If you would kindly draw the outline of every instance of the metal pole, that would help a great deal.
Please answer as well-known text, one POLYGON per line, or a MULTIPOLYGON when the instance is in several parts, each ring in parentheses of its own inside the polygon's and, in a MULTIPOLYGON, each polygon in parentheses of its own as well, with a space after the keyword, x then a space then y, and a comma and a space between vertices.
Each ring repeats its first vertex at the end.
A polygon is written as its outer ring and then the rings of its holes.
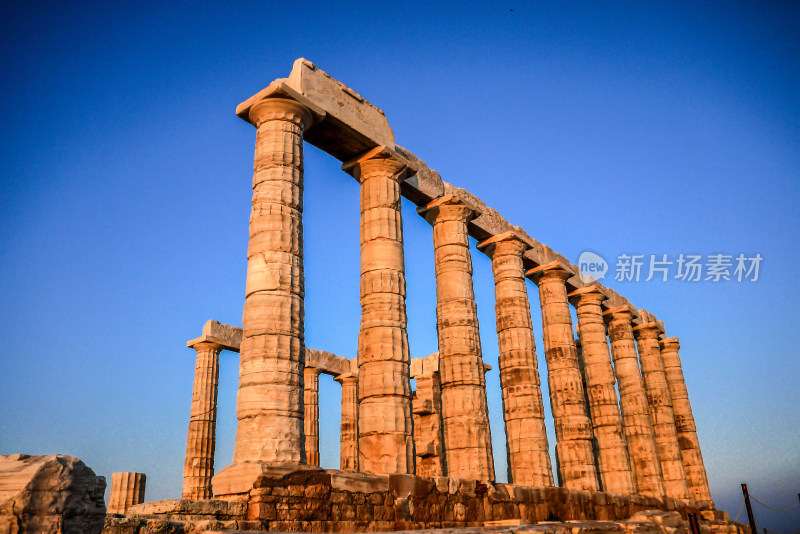
POLYGON ((741 485, 744 498, 749 521, 752 534, 757 534, 757 529, 754 518, 751 506, 750 499, 746 483, 742 483, 741 485))

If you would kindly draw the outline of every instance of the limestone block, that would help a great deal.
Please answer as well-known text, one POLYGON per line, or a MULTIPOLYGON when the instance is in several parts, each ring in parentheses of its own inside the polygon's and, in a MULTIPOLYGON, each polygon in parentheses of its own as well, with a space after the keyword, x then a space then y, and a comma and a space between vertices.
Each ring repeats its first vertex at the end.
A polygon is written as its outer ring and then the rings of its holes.
POLYGON ((106 484, 104 477, 96 476, 94 471, 77 458, 61 455, 32 456, 21 454, 0 455, 0 533, 7 534, 42 533, 53 534, 99 534, 102 529, 106 510, 104 499, 106 484))
POLYGON ((349 359, 335 355, 327 351, 306 348, 306 353, 305 362, 307 366, 317 368, 320 373, 335 376, 351 372, 349 359))
POLYGON ((632 326, 633 315, 628 305, 610 308, 603 314, 608 323, 608 332, 611 342, 614 369, 620 396, 620 407, 631 464, 632 475, 637 492, 647 496, 661 497, 665 494, 660 463, 656 447, 654 430, 650 418, 646 392, 637 357, 632 326))
POLYGON ((343 169, 353 175, 361 185, 361 296, 362 316, 358 345, 358 396, 360 403, 358 413, 358 468, 366 472, 380 474, 412 473, 414 468, 408 338, 406 329, 405 288, 400 183, 408 175, 410 163, 392 150, 378 147, 344 164, 343 169))
POLYGON ((221 323, 214 320, 209 320, 204 324, 201 337, 188 341, 186 346, 192 347, 196 344, 202 342, 209 342, 219 344, 223 349, 235 352, 239 352, 243 334, 241 328, 221 323))
POLYGON ((512 483, 528 486, 552 486, 553 482, 548 443, 544 422, 544 413, 533 331, 522 256, 528 245, 513 232, 505 232, 480 243, 478 247, 491 258, 495 284, 497 330, 498 334, 500 378, 507 438, 508 478, 512 483))
MULTIPOLYGON (((655 322, 647 322, 633 328, 637 341, 640 362, 650 410, 650 416, 654 431, 656 444, 662 471, 665 494, 673 499, 689 499, 689 493, 678 440, 671 397, 665 373, 658 340, 661 330, 655 322)), ((644 318, 649 318, 646 314, 642 314, 644 318)))
POLYGON ((589 402, 593 431, 598 447, 598 468, 604 492, 631 494, 635 491, 615 386, 615 379, 602 312, 601 303, 606 297, 594 285, 574 291, 569 294, 570 301, 576 306, 587 397, 589 402))
POLYGON ((474 209, 455 194, 449 194, 417 209, 433 227, 433 234, 437 290, 437 326, 439 341, 439 373, 441 385, 442 420, 445 456, 448 476, 481 480, 494 480, 494 470, 485 386, 484 368, 482 359, 476 306, 472 283, 472 270, 467 223, 475 214, 474 209))
POLYGON ((120 472, 112 474, 112 482, 110 491, 108 511, 109 514, 125 514, 130 507, 144 502, 146 485, 146 475, 142 473, 130 472, 120 472))
POLYGON ((699 444, 695 423, 682 369, 679 353, 680 345, 678 338, 668 338, 660 342, 661 353, 665 374, 673 404, 674 418, 682 460, 691 498, 698 501, 711 502, 711 497, 706 472, 699 444))
POLYGON ((598 490, 598 482, 592 445, 592 429, 583 384, 583 378, 579 364, 565 282, 574 273, 557 260, 531 270, 526 273, 538 286, 541 309, 546 362, 548 367, 548 383, 557 441, 556 449, 559 461, 559 479, 564 487, 588 490, 598 490))
POLYGON ((408 150, 398 145, 395 145, 395 150, 408 160, 411 161, 417 170, 416 174, 405 179, 401 184, 401 191, 403 195, 417 205, 424 205, 445 194, 443 182, 438 172, 427 167, 425 163, 408 150))

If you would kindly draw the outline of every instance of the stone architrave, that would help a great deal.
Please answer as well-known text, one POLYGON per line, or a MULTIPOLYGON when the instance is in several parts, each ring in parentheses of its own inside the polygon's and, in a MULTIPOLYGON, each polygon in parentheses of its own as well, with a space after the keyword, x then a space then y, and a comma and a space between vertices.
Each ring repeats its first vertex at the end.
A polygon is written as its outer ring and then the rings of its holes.
POLYGON ((412 398, 412 408, 414 419, 414 432, 416 456, 416 475, 432 478, 446 476, 446 470, 443 443, 441 406, 441 384, 439 370, 439 356, 437 352, 425 358, 411 359, 411 377, 415 380, 416 388, 412 398))
POLYGON ((219 356, 223 347, 218 343, 201 339, 189 341, 189 346, 197 352, 185 458, 183 474, 182 498, 191 500, 212 498, 212 488, 211 484, 214 473, 218 383, 219 379, 219 356))
POLYGON ((305 443, 306 457, 308 465, 320 466, 319 438, 319 379, 321 370, 317 368, 306 366, 304 369, 304 415, 305 443))
POLYGON ((340 470, 345 471, 359 471, 358 436, 358 378, 356 374, 348 373, 339 375, 334 378, 341 386, 341 416, 340 451, 340 470))
POLYGON ((712 500, 698 438, 694 419, 679 355, 680 343, 677 336, 660 341, 661 353, 668 385, 672 399, 675 422, 680 450, 691 499, 708 502, 712 500))
POLYGON ((494 469, 489 422, 485 391, 484 365, 482 360, 477 311, 472 282, 472 266, 467 229, 467 223, 477 212, 454 195, 445 195, 417 209, 433 227, 433 235, 437 291, 437 324, 439 343, 439 367, 441 386, 443 431, 447 473, 448 477, 482 480, 494 480, 494 469))
POLYGON ((689 499, 689 492, 679 446, 671 397, 661 356, 658 337, 662 331, 656 322, 648 322, 632 328, 636 338, 642 372, 649 404, 651 421, 653 426, 657 450, 661 466, 665 495, 677 499, 689 499))
POLYGON ((496 308, 496 319, 499 349, 499 369, 507 440, 508 472, 509 483, 526 486, 554 486, 548 443, 544 421, 544 412, 533 330, 522 257, 529 246, 513 232, 506 232, 480 243, 477 248, 484 251, 491 259, 495 283, 496 308))
POLYGON ((608 324, 608 330, 614 362, 614 369, 618 385, 622 418, 633 478, 637 493, 660 498, 664 496, 664 489, 653 427, 650 419, 648 402, 645 388, 638 361, 632 328, 633 313, 628 306, 618 306, 604 311, 604 318, 608 324))
POLYGON ((352 174, 361 184, 361 232, 361 283, 360 298, 362 311, 358 345, 359 404, 358 417, 359 445, 359 467, 362 472, 381 474, 411 474, 414 470, 414 452, 407 326, 400 183, 409 173, 408 162, 387 148, 378 147, 342 165, 344 170, 352 174))
POLYGON ((587 407, 582 374, 579 364, 565 282, 575 274, 562 266, 557 260, 529 270, 526 274, 538 285, 550 398, 557 440, 556 447, 561 485, 567 488, 589 490, 599 490, 592 440, 592 429, 587 407))
POLYGON ((146 475, 144 473, 130 472, 118 472, 112 474, 112 479, 109 497, 109 502, 107 512, 109 514, 125 514, 130 507, 144 502, 145 498, 146 475))
POLYGON ((568 296, 576 309, 586 384, 586 392, 589 403, 593 431, 598 447, 598 469, 604 492, 628 494, 636 493, 634 486, 615 384, 615 379, 602 311, 601 304, 606 298, 594 285, 572 291, 568 296))
POLYGON ((237 411, 238 422, 234 453, 234 465, 221 472, 215 479, 229 481, 235 478, 245 489, 261 473, 263 464, 288 463, 305 463, 303 390, 304 344, 304 299, 302 227, 303 161, 303 135, 313 122, 312 112, 300 102, 283 98, 266 97, 246 101, 249 108, 236 111, 257 128, 254 164, 253 191, 245 302, 244 306, 237 411))

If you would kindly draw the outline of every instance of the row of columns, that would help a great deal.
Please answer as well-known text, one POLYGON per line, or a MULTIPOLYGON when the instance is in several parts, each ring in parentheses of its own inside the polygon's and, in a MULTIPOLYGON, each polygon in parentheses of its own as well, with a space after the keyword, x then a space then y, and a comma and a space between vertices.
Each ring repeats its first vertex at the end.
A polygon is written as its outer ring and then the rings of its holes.
MULTIPOLYGON (((556 429, 557 472, 560 484, 568 488, 710 499, 676 346, 670 341, 667 360, 661 355, 657 327, 647 323, 633 328, 629 309, 602 310, 603 294, 591 287, 568 294, 566 280, 574 274, 556 261, 524 272, 522 256, 528 245, 510 232, 479 244, 491 258, 496 287, 500 371, 511 483, 541 486, 553 485, 525 277, 538 285, 551 407, 556 429), (569 303, 576 305, 584 366, 579 361, 569 303), (638 336, 641 373, 634 345, 634 335, 638 336), (605 322, 612 342, 609 354, 605 322)), ((298 101, 267 97, 250 107, 249 119, 257 128, 246 296, 243 323, 234 464, 288 462, 318 464, 318 371, 304 367, 302 228, 303 133, 313 122, 313 114, 298 101)), ((361 323, 358 342, 358 377, 342 378, 342 467, 376 473, 413 473, 415 461, 406 308, 400 184, 414 170, 390 148, 378 147, 342 165, 361 185, 361 323)), ((418 210, 432 226, 436 271, 443 468, 450 477, 494 480, 494 467, 467 223, 478 214, 455 195, 444 195, 418 210)))

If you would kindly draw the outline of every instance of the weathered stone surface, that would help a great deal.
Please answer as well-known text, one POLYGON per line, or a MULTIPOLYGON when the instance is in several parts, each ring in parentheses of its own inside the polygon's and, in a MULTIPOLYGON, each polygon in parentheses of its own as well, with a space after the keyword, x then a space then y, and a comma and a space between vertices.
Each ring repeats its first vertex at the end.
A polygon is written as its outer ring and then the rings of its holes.
POLYGON ((606 297, 594 285, 573 291, 567 296, 575 306, 577 315, 587 396, 589 403, 593 432, 598 448, 598 468, 603 490, 608 492, 629 494, 635 492, 616 390, 615 379, 602 312, 601 303, 606 297))
POLYGON ((144 502, 146 487, 146 475, 143 473, 129 472, 118 472, 112 474, 112 481, 110 491, 108 510, 108 514, 125 514, 130 507, 144 502))
POLYGON ((399 145, 395 145, 395 150, 412 163, 417 170, 416 174, 409 177, 401 183, 401 193, 418 206, 427 204, 437 198, 444 195, 444 184, 438 172, 427 167, 425 163, 412 153, 399 145))
POLYGON ((361 300, 362 312, 358 344, 359 394, 359 468, 365 472, 381 474, 412 473, 414 468, 408 336, 406 330, 405 283, 400 188, 399 183, 407 176, 409 163, 391 150, 378 147, 343 165, 361 184, 361 300))
POLYGON ((691 498, 700 501, 710 502, 712 498, 710 492, 695 423, 682 369, 679 353, 680 346, 679 339, 673 337, 660 342, 661 353, 665 374, 673 404, 675 423, 681 455, 691 498))
POLYGON ((655 322, 647 322, 633 328, 637 343, 640 363, 646 391, 659 459, 661 466, 665 495, 677 499, 689 499, 689 494, 679 446, 671 397, 665 374, 659 346, 658 337, 663 331, 655 322))
POLYGON ((611 341, 614 369, 620 396, 620 406, 628 449, 630 457, 632 473, 637 492, 647 496, 660 497, 664 495, 664 490, 659 459, 656 447, 654 430, 650 418, 648 401, 638 361, 632 328, 633 315, 629 307, 625 305, 609 309, 603 313, 608 323, 608 333, 611 341))
POLYGON ((412 409, 414 421, 414 433, 416 456, 416 475, 427 477, 441 477, 445 474, 442 420, 441 391, 441 382, 439 370, 439 353, 434 353, 425 358, 411 359, 411 377, 416 381, 416 389, 412 398, 412 409))
POLYGON ((16 454, 0 456, 0 534, 11 534, 43 533, 50 534, 96 534, 101 531, 106 511, 104 496, 106 485, 105 479, 96 475, 94 471, 77 458, 61 455, 34 456, 16 454))
POLYGON ((522 255, 529 246, 513 232, 505 232, 480 243, 478 247, 492 259, 492 267, 495 281, 496 315, 499 349, 499 369, 507 439, 508 479, 511 483, 528 486, 553 486, 553 481, 548 442, 544 421, 544 413, 540 382, 522 255))
POLYGON ((203 342, 208 342, 220 345, 222 349, 239 352, 242 339, 242 328, 224 324, 214 320, 209 320, 203 325, 202 335, 198 338, 188 341, 186 346, 192 347, 198 343, 203 342))
POLYGON ((574 274, 557 260, 531 270, 526 273, 538 286, 542 317, 543 335, 548 372, 548 383, 557 441, 556 445, 560 484, 567 488, 597 490, 599 486, 592 445, 592 430, 574 338, 574 334, 565 281, 574 274))
POLYGON ((448 476, 481 480, 494 480, 494 472, 484 374, 476 306, 472 282, 472 266, 467 229, 467 223, 475 214, 474 209, 457 196, 449 194, 417 209, 432 226, 437 288, 437 325, 439 345, 439 369, 441 384, 442 414, 445 456, 448 476))
POLYGON ((306 365, 318 369, 320 373, 335 376, 351 372, 351 361, 344 357, 338 356, 326 351, 306 348, 306 365))
POLYGON ((319 381, 320 369, 314 367, 310 367, 307 361, 304 370, 304 415, 305 445, 307 464, 316 466, 320 466, 319 437, 319 381))
POLYGON ((358 460, 358 379, 357 374, 345 373, 335 377, 336 381, 341 384, 341 419, 340 442, 340 470, 345 471, 358 471, 359 467, 358 460))
MULTIPOLYGON (((186 499, 208 499, 212 497, 211 481, 214 474, 214 462, 216 435, 217 404, 219 373, 219 356, 223 346, 213 341, 200 341, 189 345, 196 350, 196 363, 184 466, 182 497, 186 499)), ((218 327, 227 325, 209 321, 204 329, 212 322, 218 327)), ((219 337, 208 334, 206 339, 214 339, 219 337)))
MULTIPOLYGON (((240 356, 240 376, 237 406, 238 423, 233 463, 286 462, 305 462, 302 383, 305 351, 304 331, 302 240, 303 136, 314 120, 309 108, 293 100, 256 96, 245 102, 247 120, 257 127, 246 297, 243 316, 243 337, 240 356)), ((242 476, 250 471, 245 469, 237 472, 242 476)))

